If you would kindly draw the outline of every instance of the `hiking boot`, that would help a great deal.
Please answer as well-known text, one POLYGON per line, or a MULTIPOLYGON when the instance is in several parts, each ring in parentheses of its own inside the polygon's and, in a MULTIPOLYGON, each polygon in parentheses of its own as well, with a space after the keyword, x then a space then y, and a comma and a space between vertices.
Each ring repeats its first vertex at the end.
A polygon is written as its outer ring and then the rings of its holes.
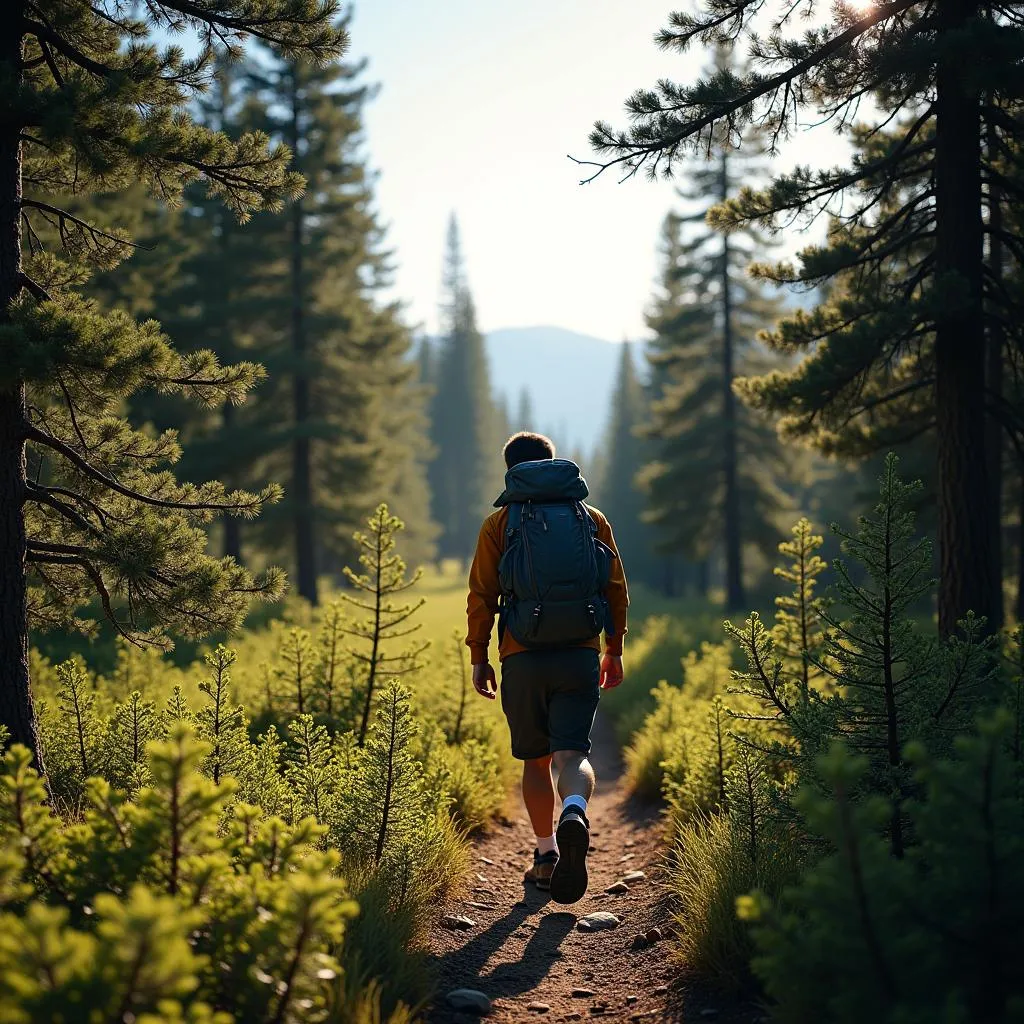
POLYGON ((551 900, 563 904, 571 904, 577 902, 585 895, 588 884, 588 874, 586 860, 590 845, 589 821, 584 813, 575 805, 563 809, 556 832, 556 839, 559 851, 559 856, 550 880, 551 900))
POLYGON ((553 870, 559 859, 559 852, 555 850, 542 854, 535 848, 533 860, 533 866, 525 872, 524 880, 535 884, 539 890, 550 890, 550 882, 553 870))

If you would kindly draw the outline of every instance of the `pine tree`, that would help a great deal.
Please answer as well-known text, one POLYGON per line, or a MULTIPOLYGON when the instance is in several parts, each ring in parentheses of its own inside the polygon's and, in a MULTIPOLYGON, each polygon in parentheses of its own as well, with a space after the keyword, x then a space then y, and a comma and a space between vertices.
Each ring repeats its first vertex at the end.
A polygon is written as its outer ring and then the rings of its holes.
MULTIPOLYGON (((686 86, 663 81, 656 90, 637 92, 627 105, 635 121, 627 133, 598 124, 591 143, 609 157, 601 167, 624 163, 630 172, 668 170, 685 148, 705 146, 710 132, 737 136, 754 121, 775 141, 806 120, 828 119, 845 128, 857 117, 855 157, 849 166, 816 171, 799 167, 760 193, 749 190, 720 212, 718 224, 733 227, 756 221, 775 226, 828 210, 838 211, 838 245, 810 248, 791 275, 809 283, 848 274, 858 283, 850 319, 828 314, 805 319, 795 340, 811 349, 801 394, 792 394, 787 413, 799 416, 817 404, 868 416, 874 407, 918 391, 936 423, 940 562, 939 622, 943 634, 952 633, 969 609, 986 619, 990 629, 1000 620, 1001 592, 994 570, 990 473, 993 462, 987 425, 986 345, 1020 345, 989 328, 994 318, 1005 325, 1019 321, 1018 301, 986 267, 985 236, 1017 245, 1001 227, 999 194, 1014 178, 997 165, 995 139, 1005 154, 1021 139, 1019 102, 1005 75, 1024 54, 1024 27, 1017 11, 979 0, 956 0, 936 10, 922 0, 860 8, 840 4, 821 25, 800 38, 787 37, 800 8, 779 5, 771 36, 759 36, 745 0, 708 4, 694 15, 676 14, 658 39, 663 46, 684 52, 695 40, 729 46, 748 41, 757 67, 741 74, 723 68, 686 86), (864 96, 874 101, 872 114, 862 123, 864 96), (886 381, 886 388, 859 388, 868 379, 886 381), (915 354, 926 351, 931 356, 914 372, 915 354)), ((1001 406, 1002 418, 1016 431, 1012 416, 1001 406)))
POLYGON ((637 433, 646 411, 644 390, 636 372, 631 344, 625 340, 621 346, 619 365, 612 398, 611 413, 603 446, 604 462, 601 484, 601 508, 614 526, 617 546, 631 578, 652 581, 655 575, 651 531, 643 518, 644 496, 636 479, 647 459, 648 444, 637 433))
POLYGON ((755 161, 733 149, 727 141, 716 141, 711 150, 713 160, 688 167, 689 188, 680 195, 691 204, 699 204, 697 211, 685 217, 670 215, 663 224, 663 289, 648 317, 648 326, 656 333, 650 349, 657 393, 644 434, 652 442, 653 460, 643 477, 649 496, 649 517, 661 527, 663 547, 677 550, 693 562, 702 562, 719 550, 723 559, 727 610, 745 606, 743 559, 745 545, 754 543, 764 551, 773 550, 780 513, 790 503, 781 484, 792 474, 772 427, 737 404, 733 388, 737 376, 765 367, 765 358, 756 341, 758 332, 773 321, 780 305, 746 277, 745 268, 766 243, 754 230, 720 230, 704 224, 709 205, 727 200, 739 180, 753 180, 759 172, 755 161), (684 225, 699 225, 686 232, 684 225))
POLYGON ((774 649, 788 670, 798 677, 803 701, 808 702, 811 688, 819 684, 825 675, 820 667, 823 656, 826 600, 813 594, 819 577, 828 566, 817 553, 823 543, 823 537, 814 534, 810 520, 802 517, 792 528, 792 540, 779 543, 779 553, 792 561, 789 565, 775 568, 775 575, 792 586, 792 592, 776 596, 776 624, 773 630, 774 649))
POLYGON ((230 688, 231 680, 230 669, 237 659, 236 652, 219 644, 215 650, 205 655, 204 660, 211 670, 211 679, 200 681, 199 689, 208 699, 195 715, 198 738, 209 743, 211 750, 203 765, 203 771, 216 785, 227 776, 240 777, 247 771, 251 757, 251 748, 248 735, 248 723, 244 708, 240 705, 232 706, 230 688))
POLYGON ((356 532, 355 539, 362 551, 359 561, 365 572, 357 573, 347 566, 344 573, 354 589, 368 596, 364 598, 346 594, 341 597, 367 616, 345 628, 346 634, 363 642, 351 650, 352 656, 365 666, 365 693, 357 736, 359 747, 365 744, 378 677, 385 673, 392 676, 407 673, 417 667, 417 660, 430 643, 395 651, 386 649, 393 641, 405 638, 418 631, 420 625, 408 625, 411 619, 425 603, 424 599, 397 605, 393 599, 413 587, 423 575, 420 570, 407 579, 405 563, 396 551, 396 536, 403 527, 401 520, 390 514, 386 505, 381 504, 368 522, 369 533, 356 532))
POLYGON ((281 646, 280 655, 283 665, 275 669, 278 685, 275 690, 275 697, 282 697, 293 707, 296 714, 302 716, 308 712, 318 671, 317 656, 309 631, 301 628, 291 628, 287 633, 281 646))
POLYGON ((202 526, 214 513, 253 515, 274 492, 227 492, 220 484, 179 485, 166 468, 180 453, 173 434, 150 438, 121 419, 122 401, 140 388, 181 393, 208 405, 239 400, 260 375, 254 365, 224 366, 210 353, 179 355, 154 322, 139 324, 120 311, 104 312, 74 291, 93 267, 111 267, 131 251, 128 239, 35 196, 121 190, 131 182, 174 203, 188 183, 200 179, 243 220, 254 210, 274 207, 298 191, 301 180, 286 169, 288 153, 254 134, 233 142, 194 123, 184 106, 203 84, 212 56, 224 42, 236 49, 248 29, 286 48, 324 58, 336 52, 344 37, 329 24, 334 10, 313 0, 277 0, 200 8, 165 0, 141 8, 98 10, 77 1, 54 12, 36 0, 16 0, 0 50, 0 83, 13 102, 0 135, 0 568, 0 715, 14 739, 39 754, 28 670, 28 623, 77 625, 76 610, 97 595, 107 616, 128 633, 158 637, 165 628, 194 636, 235 625, 254 593, 278 591, 277 575, 258 583, 233 562, 207 557, 202 526), (199 45, 192 57, 148 39, 157 23, 195 30, 199 45), (36 224, 45 218, 57 227, 59 250, 42 252, 36 224))
POLYGON ((530 391, 524 387, 519 394, 515 420, 509 433, 524 431, 537 431, 536 418, 533 407, 530 391))
POLYGON ((411 359, 412 339, 398 304, 384 301, 382 293, 392 282, 383 229, 374 210, 373 179, 363 153, 363 109, 375 90, 362 82, 364 64, 346 61, 321 66, 274 52, 250 68, 253 97, 248 117, 275 139, 282 139, 296 154, 296 167, 308 181, 304 196, 281 214, 256 218, 247 242, 259 255, 282 254, 259 269, 259 324, 254 330, 254 349, 272 372, 271 385, 260 391, 252 411, 252 428, 261 445, 255 464, 259 472, 286 480, 285 502, 261 523, 260 541, 273 551, 284 537, 293 547, 298 594, 316 604, 319 574, 340 569, 355 554, 351 534, 382 498, 408 511, 421 552, 433 541, 425 485, 425 396, 411 359))
POLYGON ((378 865, 385 861, 401 867, 414 843, 422 842, 427 818, 428 797, 422 786, 423 767, 412 756, 410 745, 417 729, 410 710, 410 694, 392 679, 382 690, 375 721, 366 746, 358 762, 350 793, 350 806, 343 833, 355 858, 378 865))
POLYGON ((902 856, 906 848, 906 802, 913 793, 905 746, 912 741, 926 741, 936 753, 948 753, 951 736, 968 724, 972 709, 991 700, 995 689, 990 645, 983 640, 979 621, 969 615, 960 625, 965 638, 953 637, 941 644, 922 630, 910 615, 919 599, 932 589, 930 544, 914 535, 913 497, 921 484, 907 485, 897 475, 898 458, 888 455, 880 482, 880 501, 871 514, 861 517, 855 533, 832 527, 842 539, 845 558, 834 561, 838 606, 847 608, 848 618, 840 619, 820 606, 817 613, 828 627, 821 641, 806 649, 809 662, 825 676, 828 686, 808 689, 800 675, 789 670, 776 651, 773 636, 755 613, 741 629, 727 622, 726 629, 743 650, 749 669, 736 673, 740 691, 754 697, 763 707, 762 715, 739 715, 750 720, 777 722, 794 742, 799 774, 806 783, 817 778, 814 765, 838 737, 855 753, 866 756, 865 795, 883 799, 888 809, 888 839, 893 855, 902 856), (863 580, 855 566, 864 570, 863 580))
POLYGON ((292 820, 297 821, 308 815, 313 815, 319 822, 330 821, 341 781, 341 775, 334 759, 331 740, 324 726, 315 724, 311 715, 302 714, 289 725, 290 742, 285 777, 291 788, 295 807, 292 820))
POLYGON ((82 795, 85 780, 103 768, 104 727, 102 717, 97 706, 97 695, 80 660, 71 659, 57 666, 57 677, 61 686, 56 692, 55 707, 40 708, 40 722, 42 741, 47 763, 47 781, 51 793, 70 807, 75 806, 82 795))
POLYGON ((118 789, 133 793, 148 782, 147 753, 147 744, 161 736, 161 721, 154 702, 144 699, 140 690, 130 692, 126 700, 116 706, 110 719, 104 741, 104 755, 102 768, 99 773, 118 789))
POLYGON ((500 424, 496 424, 483 339, 477 327, 475 307, 467 283, 457 222, 453 213, 449 223, 443 279, 442 335, 436 360, 435 389, 430 408, 431 437, 436 454, 429 473, 434 518, 442 531, 438 542, 440 556, 468 560, 479 529, 479 523, 497 490, 495 464, 500 424))

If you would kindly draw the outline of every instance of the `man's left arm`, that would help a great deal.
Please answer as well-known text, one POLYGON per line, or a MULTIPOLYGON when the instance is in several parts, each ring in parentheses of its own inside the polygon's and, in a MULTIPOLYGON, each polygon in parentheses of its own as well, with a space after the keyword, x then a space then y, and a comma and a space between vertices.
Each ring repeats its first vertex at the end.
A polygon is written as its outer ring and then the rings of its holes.
POLYGON ((611 616, 611 629, 605 632, 605 655, 601 670, 602 688, 611 688, 622 682, 623 676, 622 664, 623 640, 627 630, 627 613, 629 602, 628 588, 624 570, 610 523, 603 516, 598 523, 598 538, 616 553, 616 557, 612 561, 606 595, 611 616))

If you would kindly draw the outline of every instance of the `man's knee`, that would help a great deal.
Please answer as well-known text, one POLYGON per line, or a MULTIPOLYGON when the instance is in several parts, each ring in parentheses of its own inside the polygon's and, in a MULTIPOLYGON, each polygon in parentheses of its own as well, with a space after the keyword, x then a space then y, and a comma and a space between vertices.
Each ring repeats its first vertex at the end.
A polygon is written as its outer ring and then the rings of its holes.
POLYGON ((554 752, 551 756, 551 760, 556 770, 560 772, 569 767, 582 767, 583 764, 588 762, 588 755, 582 751, 574 750, 564 750, 554 752))
POLYGON ((525 759, 523 763, 524 774, 536 774, 540 775, 550 772, 552 761, 552 755, 548 754, 541 757, 535 758, 525 759))

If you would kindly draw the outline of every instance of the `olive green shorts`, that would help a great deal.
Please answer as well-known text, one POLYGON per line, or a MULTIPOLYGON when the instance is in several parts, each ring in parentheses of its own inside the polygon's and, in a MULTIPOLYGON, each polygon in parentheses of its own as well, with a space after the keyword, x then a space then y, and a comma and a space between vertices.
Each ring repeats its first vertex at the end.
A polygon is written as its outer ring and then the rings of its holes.
POLYGON ((570 750, 588 753, 591 749, 590 735, 600 696, 600 673, 598 652, 594 648, 579 647, 527 651, 510 655, 501 662, 501 704, 510 728, 512 753, 516 759, 527 760, 542 757, 559 750, 570 750))

